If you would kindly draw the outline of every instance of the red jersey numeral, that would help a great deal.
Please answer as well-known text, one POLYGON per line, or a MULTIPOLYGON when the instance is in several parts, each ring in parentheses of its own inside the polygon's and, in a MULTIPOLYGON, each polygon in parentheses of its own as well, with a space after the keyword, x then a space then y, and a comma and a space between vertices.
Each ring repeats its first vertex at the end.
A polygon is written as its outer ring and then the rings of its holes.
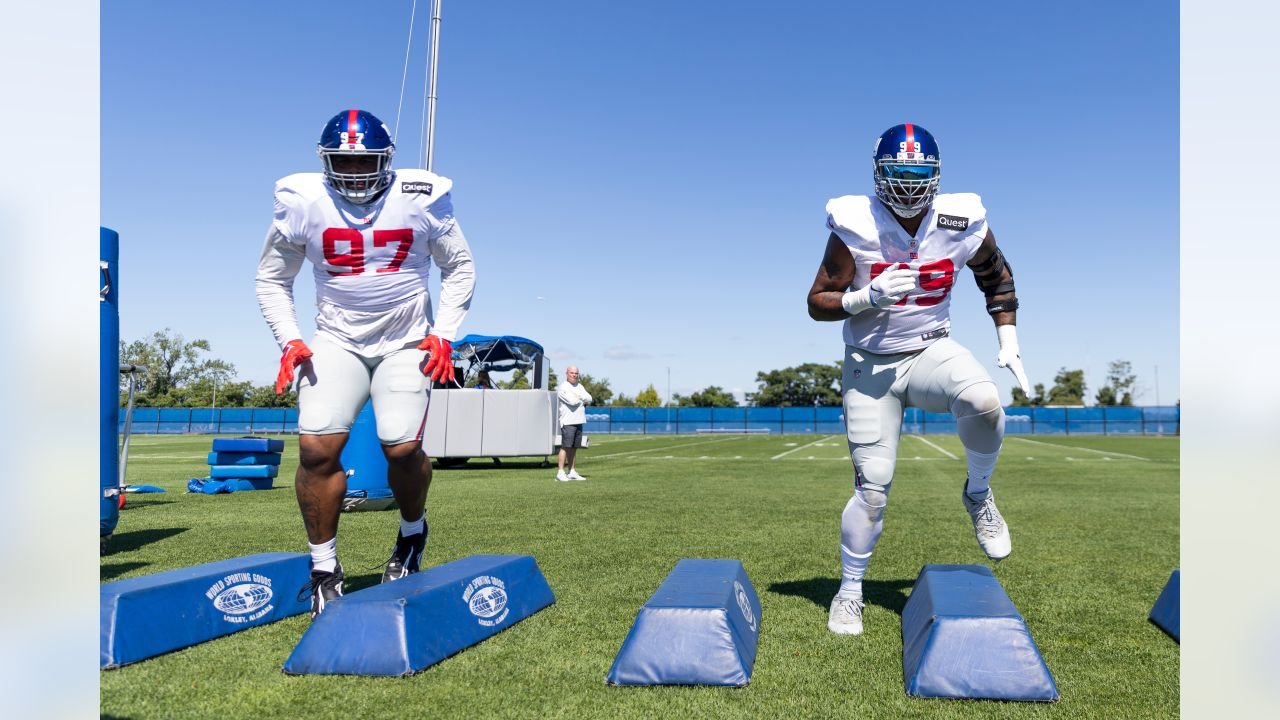
MULTIPOLYGON (((348 269, 344 271, 328 270, 331 276, 349 276, 362 274, 365 270, 365 240, 362 231, 352 228, 327 228, 322 235, 322 245, 325 260, 331 265, 348 269), (339 252, 339 243, 344 243, 344 252, 339 252)), ((376 269, 376 273, 398 272, 408 256, 414 239, 412 230, 408 228, 373 231, 373 246, 377 248, 389 246, 393 243, 399 244, 388 265, 376 269)))
POLYGON ((922 292, 927 292, 932 294, 915 296, 915 300, 918 305, 927 307, 938 305, 946 298, 954 284, 954 263, 948 258, 922 264, 919 269, 920 273, 919 284, 922 292))
POLYGON ((391 230, 373 230, 373 243, 375 247, 384 247, 397 241, 399 245, 391 262, 387 267, 377 269, 377 273, 398 272, 402 264, 407 257, 413 241, 413 233, 411 229, 406 228, 391 230))
MULTIPOLYGON (((921 264, 918 269, 920 274, 918 294, 910 294, 894 305, 903 307, 911 299, 919 306, 928 307, 940 304, 950 292, 954 284, 955 272, 953 261, 947 258, 921 264)), ((870 270, 870 279, 874 279, 887 270, 896 266, 910 267, 910 263, 898 263, 878 262, 873 264, 870 270)))
POLYGON ((346 267, 350 269, 343 272, 330 270, 329 273, 334 276, 358 275, 364 272, 364 238, 360 231, 352 228, 328 228, 323 232, 322 239, 324 256, 327 262, 335 266, 346 267), (342 253, 337 252, 337 245, 340 241, 348 244, 348 252, 342 253))

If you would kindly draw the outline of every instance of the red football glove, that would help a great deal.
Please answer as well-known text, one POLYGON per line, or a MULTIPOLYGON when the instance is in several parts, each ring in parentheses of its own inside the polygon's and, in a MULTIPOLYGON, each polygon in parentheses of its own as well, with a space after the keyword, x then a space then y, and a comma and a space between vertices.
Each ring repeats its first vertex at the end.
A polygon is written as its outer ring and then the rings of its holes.
POLYGON ((280 363, 280 369, 276 380, 275 391, 277 395, 282 395, 294 379, 294 368, 311 357, 312 353, 302 340, 293 340, 287 343, 280 363))
POLYGON ((452 347, 451 342, 435 335, 429 335, 418 347, 418 349, 428 351, 429 357, 422 369, 424 374, 428 376, 435 382, 453 382, 455 378, 455 371, 452 361, 452 347))

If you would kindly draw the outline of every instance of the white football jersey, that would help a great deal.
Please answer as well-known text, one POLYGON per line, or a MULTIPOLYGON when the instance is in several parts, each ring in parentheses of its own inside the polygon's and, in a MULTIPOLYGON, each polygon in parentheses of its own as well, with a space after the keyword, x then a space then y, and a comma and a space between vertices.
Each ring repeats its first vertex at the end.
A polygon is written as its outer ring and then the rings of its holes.
POLYGON ((317 330, 361 355, 377 356, 404 346, 407 341, 421 340, 429 330, 452 341, 469 304, 475 282, 471 252, 453 217, 450 180, 421 169, 397 170, 384 196, 365 206, 353 204, 331 189, 321 173, 299 173, 280 179, 275 186, 275 212, 257 274, 258 298, 266 318, 281 345, 299 337, 292 299, 292 282, 305 258, 312 262, 318 307, 317 330), (433 318, 427 280, 433 262, 441 268, 442 294, 438 317, 433 318))
POLYGON ((845 244, 854 259, 855 275, 851 291, 867 286, 873 278, 893 266, 904 266, 920 271, 918 284, 900 303, 883 309, 872 308, 847 319, 843 331, 845 344, 874 353, 889 354, 919 350, 950 333, 949 305, 951 291, 960 271, 978 250, 987 232, 985 209, 978 195, 969 193, 938 194, 923 218, 916 237, 909 236, 889 209, 873 196, 843 196, 827 202, 827 225, 845 244))

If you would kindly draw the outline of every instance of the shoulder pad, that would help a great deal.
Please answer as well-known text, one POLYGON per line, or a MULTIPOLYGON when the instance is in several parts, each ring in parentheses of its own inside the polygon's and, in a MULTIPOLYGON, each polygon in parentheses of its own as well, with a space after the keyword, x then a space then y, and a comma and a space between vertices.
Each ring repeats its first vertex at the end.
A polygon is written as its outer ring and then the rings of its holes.
POLYGON ((297 196, 306 201, 325 196, 327 192, 322 173, 296 173, 282 178, 276 182, 274 191, 277 198, 289 195, 297 196))
POLYGON ((966 227, 973 227, 979 225, 986 217, 986 211, 980 196, 974 193, 949 193, 937 195, 934 200, 933 207, 937 215, 946 215, 967 220, 966 227))
POLYGON ((856 196, 848 195, 829 200, 826 206, 828 228, 840 235, 855 235, 866 238, 878 238, 875 227, 875 221, 871 208, 871 199, 867 196, 856 196))
POLYGON ((390 191, 421 201, 425 207, 429 207, 450 193, 452 186, 452 180, 423 169, 405 169, 397 171, 390 191))

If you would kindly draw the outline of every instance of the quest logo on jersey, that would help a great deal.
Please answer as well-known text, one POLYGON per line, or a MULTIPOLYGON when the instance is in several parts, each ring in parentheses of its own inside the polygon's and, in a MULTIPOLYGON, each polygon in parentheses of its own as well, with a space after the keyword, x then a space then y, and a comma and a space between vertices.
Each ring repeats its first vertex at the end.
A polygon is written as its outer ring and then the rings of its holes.
POLYGON ((969 224, 969 218, 943 214, 939 214, 937 223, 937 227, 955 231, 962 231, 967 229, 969 224))
POLYGON ((401 191, 405 193, 419 193, 431 195, 433 191, 433 184, 428 182, 416 181, 411 182, 401 182, 401 191))

